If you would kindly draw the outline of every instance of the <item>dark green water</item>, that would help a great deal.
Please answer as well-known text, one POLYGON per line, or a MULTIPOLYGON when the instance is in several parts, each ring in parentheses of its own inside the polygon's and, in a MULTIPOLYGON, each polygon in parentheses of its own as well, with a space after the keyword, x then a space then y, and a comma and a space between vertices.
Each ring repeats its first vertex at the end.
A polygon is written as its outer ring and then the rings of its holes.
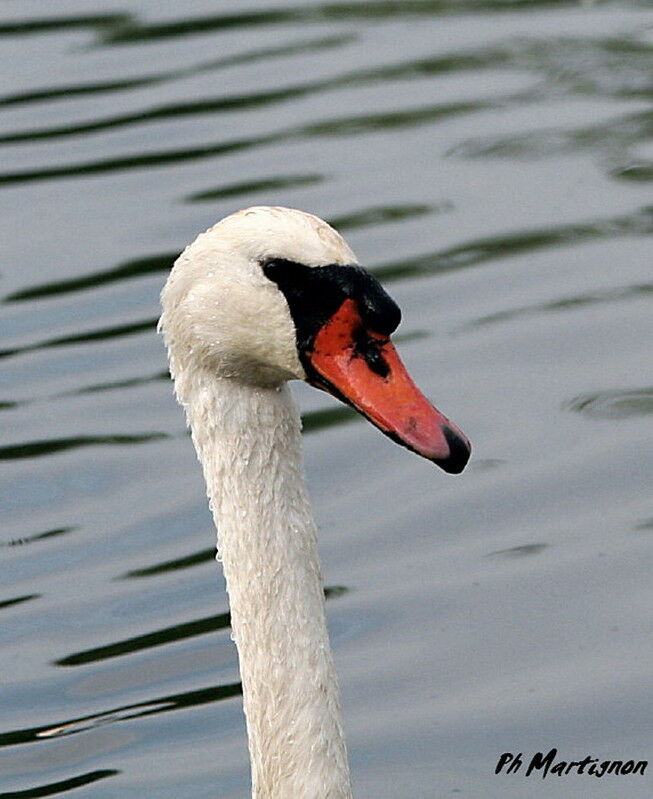
POLYGON ((320 533, 330 621, 357 797, 441 797, 653 797, 653 777, 494 777, 500 753, 559 749, 561 758, 653 759, 653 504, 651 500, 653 145, 653 13, 647 2, 587 4, 550 0, 382 0, 354 3, 186 2, 0 0, 0 462, 0 675, 0 799, 70 795, 86 799, 230 799, 248 794, 249 775, 235 650, 202 479, 167 377, 164 349, 154 330, 160 290, 174 256, 200 231, 237 207, 266 203, 302 207, 334 222, 403 308, 400 349, 418 384, 471 436, 476 454, 466 474, 450 478, 391 443, 323 394, 296 386, 305 417, 307 467, 320 533))

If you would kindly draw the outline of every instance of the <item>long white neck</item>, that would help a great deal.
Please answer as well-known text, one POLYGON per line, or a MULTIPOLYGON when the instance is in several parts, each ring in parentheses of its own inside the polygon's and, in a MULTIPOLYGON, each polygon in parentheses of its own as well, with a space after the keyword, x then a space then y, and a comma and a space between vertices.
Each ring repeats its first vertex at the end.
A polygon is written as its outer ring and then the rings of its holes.
POLYGON ((202 464, 218 534, 218 548, 222 560, 230 601, 232 626, 239 655, 252 770, 253 796, 259 799, 346 799, 352 795, 340 714, 338 689, 325 620, 324 597, 316 546, 316 530, 305 485, 301 461, 300 418, 286 384, 278 388, 258 388, 201 372, 177 380, 177 391, 186 408, 194 443, 202 464))

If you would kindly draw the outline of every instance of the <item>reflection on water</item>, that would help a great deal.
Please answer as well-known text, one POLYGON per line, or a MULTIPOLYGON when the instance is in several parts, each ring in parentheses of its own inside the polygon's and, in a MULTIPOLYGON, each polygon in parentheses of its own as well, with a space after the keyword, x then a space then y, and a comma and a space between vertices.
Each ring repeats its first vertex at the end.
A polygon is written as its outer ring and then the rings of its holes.
POLYGON ((542 543, 535 543, 516 546, 511 548, 490 553, 489 556, 494 557, 507 557, 511 558, 516 557, 522 557, 536 555, 542 552, 549 545, 542 543))
POLYGON ((320 183, 324 180, 324 176, 307 174, 308 175, 289 175, 252 181, 235 183, 210 190, 193 193, 185 199, 190 202, 211 202, 224 199, 255 195, 264 192, 320 183))
POLYGON ((287 56, 308 51, 313 52, 328 48, 343 46, 352 42, 356 38, 349 36, 334 36, 303 40, 296 44, 250 50, 227 57, 204 62, 188 67, 122 81, 89 82, 57 88, 45 89, 0 97, 0 105, 17 105, 47 100, 66 100, 74 96, 112 92, 145 87, 190 77, 203 73, 267 60, 273 57, 287 56))
POLYGON ((644 295, 653 293, 653 284, 649 283, 632 286, 622 287, 602 291, 598 291, 585 295, 578 295, 550 301, 537 305, 495 312, 479 318, 473 321, 469 327, 475 327, 513 319, 526 315, 548 312, 557 312, 563 310, 573 310, 581 306, 612 302, 632 298, 637 299, 644 295))
POLYGON ((193 553, 180 558, 162 562, 148 567, 131 570, 120 577, 126 578, 150 577, 165 572, 185 569, 211 561, 215 559, 216 552, 215 547, 211 547, 193 553))
POLYGON ((0 358, 10 357, 18 354, 40 349, 108 339, 131 335, 154 329, 157 322, 157 318, 131 324, 119 325, 69 336, 60 337, 17 348, 0 351, 0 358))
MULTIPOLYGON (((118 657, 154 647, 221 630, 230 627, 230 618, 228 612, 166 628, 133 638, 113 643, 87 651, 75 653, 57 661, 57 665, 64 666, 77 666, 92 662, 118 657)), ((326 599, 343 594, 345 589, 339 587, 327 588, 325 592, 326 599)), ((183 567, 177 563, 174 568, 183 568, 193 565, 198 561, 191 562, 186 562, 183 567)), ((143 570, 139 573, 133 573, 127 576, 145 576, 143 570)), ((157 573, 150 568, 147 576, 157 573)), ((163 569, 159 567, 158 572, 170 569, 163 569)))
MULTIPOLYGON (((396 339, 416 380, 471 436, 477 454, 464 476, 451 481, 387 442, 349 408, 299 388, 307 466, 318 521, 329 614, 357 794, 381 798, 448 794, 523 799, 523 784, 492 774, 500 751, 540 749, 546 740, 571 756, 578 747, 604 757, 648 757, 651 751, 650 622, 651 513, 645 426, 653 410, 650 382, 650 272, 653 62, 652 17, 647 3, 581 5, 570 0, 367 0, 355 3, 188 3, 182 8, 131 0, 117 10, 65 0, 48 8, 4 2, 0 20, 7 84, 0 95, 3 227, 0 463, 2 596, 3 710, 0 725, 0 798, 67 795, 202 799, 248 795, 248 767, 236 658, 201 475, 169 381, 163 348, 155 332, 160 288, 173 261, 192 237, 235 208, 265 202, 305 208, 331 221, 399 301, 405 321, 396 339)), ((597 782, 596 797, 649 799, 651 782, 597 782)), ((569 796, 577 784, 547 784, 547 796, 569 796)))
POLYGON ((33 799, 61 794, 99 781, 108 777, 114 776, 120 773, 117 769, 103 769, 82 774, 63 780, 52 783, 38 785, 31 789, 23 791, 15 791, 0 793, 1 799, 33 799))
POLYGON ((32 600, 40 597, 40 594, 32 594, 24 596, 16 597, 6 600, 0 601, 0 609, 8 608, 14 605, 20 604, 24 602, 32 600))
MULTIPOLYGON (((17 546, 21 546, 25 544, 58 536, 71 532, 75 528, 69 527, 62 527, 50 530, 49 530, 9 541, 3 545, 17 546)), ((4 543, 0 541, 0 547, 4 543)))
POLYGON ((140 435, 121 435, 74 437, 27 442, 23 442, 19 444, 0 447, 0 460, 8 460, 38 457, 80 447, 108 445, 130 445, 168 437, 163 433, 149 433, 140 435))
POLYGON ((594 394, 586 394, 575 397, 566 404, 567 408, 592 418, 616 419, 653 414, 653 388, 648 387, 641 389, 607 391, 594 394))
POLYGON ((162 629, 149 633, 88 650, 74 653, 58 660, 56 664, 62 666, 76 666, 129 654, 153 647, 164 645, 172 641, 178 641, 227 628, 230 624, 229 613, 224 613, 162 629))
POLYGON ((15 730, 0 735, 0 746, 11 746, 23 743, 28 743, 41 739, 58 737, 85 732, 99 726, 191 707, 227 699, 241 694, 240 682, 231 685, 217 686, 200 690, 187 692, 183 694, 160 697, 149 702, 116 708, 106 712, 68 721, 51 726, 29 729, 15 730))
POLYGON ((44 284, 33 286, 25 290, 9 294, 5 299, 6 302, 12 302, 35 299, 71 292, 75 292, 109 283, 143 276, 155 272, 169 270, 179 253, 166 253, 164 254, 131 260, 110 270, 82 277, 50 282, 44 284))

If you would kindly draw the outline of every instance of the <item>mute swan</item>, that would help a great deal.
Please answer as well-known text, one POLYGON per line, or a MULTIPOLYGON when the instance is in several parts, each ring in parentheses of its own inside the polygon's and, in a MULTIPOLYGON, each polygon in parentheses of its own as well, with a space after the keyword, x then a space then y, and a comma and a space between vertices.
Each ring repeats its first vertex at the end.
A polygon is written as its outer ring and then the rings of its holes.
POLYGON ((340 713, 338 689, 325 621, 324 598, 316 547, 316 530, 303 477, 300 447, 300 418, 286 383, 292 379, 303 379, 354 407, 389 437, 454 474, 464 469, 471 449, 464 435, 418 392, 388 338, 400 322, 400 310, 374 277, 359 266, 351 249, 334 229, 314 215, 281 207, 253 207, 230 215, 199 236, 177 259, 162 293, 161 323, 177 398, 184 407, 206 482, 210 505, 219 534, 219 548, 229 596, 234 637, 238 649, 252 771, 252 795, 258 799, 344 799, 352 795, 340 713))

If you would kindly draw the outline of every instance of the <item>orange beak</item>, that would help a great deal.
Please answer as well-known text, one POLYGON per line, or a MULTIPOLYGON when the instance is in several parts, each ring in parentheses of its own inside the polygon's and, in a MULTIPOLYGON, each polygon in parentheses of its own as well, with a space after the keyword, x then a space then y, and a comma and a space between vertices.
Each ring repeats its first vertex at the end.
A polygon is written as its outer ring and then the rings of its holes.
POLYGON ((471 445, 463 433, 430 403, 413 382, 388 337, 365 329, 354 300, 346 299, 333 316, 322 325, 314 339, 311 352, 305 353, 310 366, 309 381, 355 408, 384 433, 401 445, 434 462, 446 472, 459 473, 465 468, 471 453, 471 445))

